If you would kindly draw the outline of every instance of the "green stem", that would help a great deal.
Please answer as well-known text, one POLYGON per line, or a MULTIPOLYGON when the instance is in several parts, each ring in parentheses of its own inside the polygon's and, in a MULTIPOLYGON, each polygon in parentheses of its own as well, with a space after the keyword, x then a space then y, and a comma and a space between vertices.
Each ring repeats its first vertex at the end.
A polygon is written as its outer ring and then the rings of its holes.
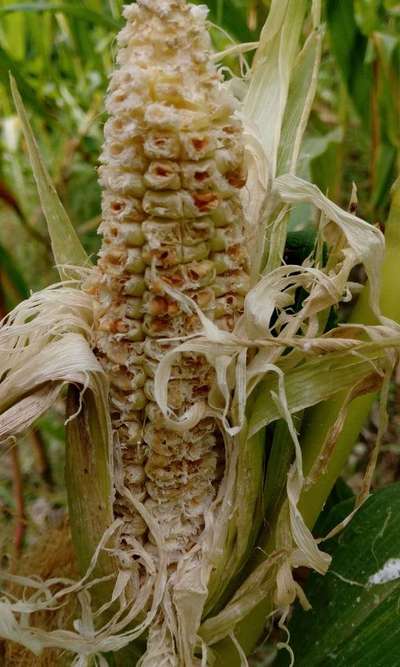
MULTIPOLYGON (((299 505, 301 511, 309 527, 313 526, 325 503, 352 449, 376 395, 369 394, 356 399, 350 404, 341 433, 324 475, 315 483, 313 487, 302 494, 299 505)), ((398 283, 398 261, 400 254, 400 177, 393 188, 391 209, 386 228, 386 249, 382 275, 381 309, 384 316, 400 321, 400 301, 398 293, 393 287, 398 283)), ((302 442, 306 474, 319 455, 330 427, 335 423, 344 398, 338 396, 313 408, 308 417, 302 437, 302 442)), ((252 610, 250 614, 236 625, 235 636, 247 655, 252 653, 262 638, 268 614, 273 610, 273 593, 252 610)), ((213 646, 218 667, 240 667, 241 661, 237 650, 231 639, 224 639, 213 646)), ((351 316, 351 321, 363 324, 375 324, 376 320, 370 308, 368 289, 365 287, 351 316)), ((266 541, 263 551, 267 557, 275 548, 274 530, 272 529, 266 541)))

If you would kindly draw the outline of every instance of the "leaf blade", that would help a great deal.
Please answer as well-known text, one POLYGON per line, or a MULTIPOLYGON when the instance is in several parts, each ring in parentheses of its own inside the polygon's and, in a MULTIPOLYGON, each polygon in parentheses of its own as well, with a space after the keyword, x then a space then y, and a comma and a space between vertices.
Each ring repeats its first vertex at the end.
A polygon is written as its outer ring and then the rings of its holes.
MULTIPOLYGON (((400 534, 398 530, 397 517, 400 510, 400 484, 397 483, 377 492, 367 500, 337 541, 331 542, 328 549, 333 556, 331 571, 324 577, 312 574, 306 592, 313 608, 307 614, 297 609, 290 627, 292 643, 298 667, 345 667, 349 665, 387 667, 394 667, 399 657, 398 638, 399 628, 397 607, 400 588, 400 578, 380 584, 371 583, 371 578, 376 576, 391 559, 400 559, 400 534), (304 638, 318 635, 318 642, 305 642, 304 638)), ((352 501, 346 501, 333 508, 329 518, 332 527, 342 520, 352 509, 352 501)), ((277 663, 279 667, 290 664, 285 656, 281 655, 277 663)))
POLYGON ((76 278, 76 271, 69 266, 90 267, 90 261, 62 204, 54 187, 40 153, 20 95, 14 78, 10 76, 11 89, 14 102, 21 121, 25 138, 28 148, 32 169, 36 183, 42 208, 47 222, 53 253, 61 279, 67 279, 76 278))
POLYGON ((121 22, 116 21, 110 16, 106 14, 101 14, 93 10, 83 7, 75 6, 71 4, 62 3, 40 2, 27 2, 25 3, 9 5, 0 9, 0 14, 8 14, 21 11, 26 12, 38 12, 65 13, 76 17, 79 19, 102 25, 113 30, 117 29, 121 26, 121 22))

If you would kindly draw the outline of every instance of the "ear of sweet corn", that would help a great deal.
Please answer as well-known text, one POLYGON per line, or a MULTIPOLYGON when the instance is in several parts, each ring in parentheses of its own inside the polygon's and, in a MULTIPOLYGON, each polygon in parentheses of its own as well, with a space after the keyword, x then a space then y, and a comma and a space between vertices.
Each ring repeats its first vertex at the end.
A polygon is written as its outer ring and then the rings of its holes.
MULTIPOLYGON (((231 330, 241 314, 248 285, 249 266, 245 244, 240 192, 245 182, 240 120, 235 115, 235 101, 225 88, 209 57, 210 41, 205 26, 205 8, 191 6, 180 0, 142 0, 125 8, 126 27, 119 34, 118 70, 112 75, 106 106, 110 117, 105 126, 105 140, 99 172, 103 193, 102 247, 98 264, 85 288, 96 297, 94 348, 110 379, 110 396, 116 466, 115 516, 124 521, 120 537, 121 567, 136 573, 136 586, 144 585, 143 558, 152 558, 159 568, 166 558, 168 582, 184 569, 188 557, 203 563, 205 537, 225 465, 225 444, 215 417, 206 415, 194 429, 181 433, 168 427, 154 397, 154 373, 159 360, 181 339, 199 330, 198 315, 186 312, 179 301, 168 294, 168 287, 186 294, 223 330, 231 330)), ((179 355, 169 386, 169 405, 178 416, 197 401, 206 401, 215 373, 204 357, 190 352, 179 355)), ((175 638, 171 650, 183 664, 193 664, 192 648, 206 594, 206 581, 203 582, 195 620, 179 619, 177 629, 170 618, 168 631, 160 629, 169 619, 165 608, 158 618, 149 646, 161 632, 175 638)))

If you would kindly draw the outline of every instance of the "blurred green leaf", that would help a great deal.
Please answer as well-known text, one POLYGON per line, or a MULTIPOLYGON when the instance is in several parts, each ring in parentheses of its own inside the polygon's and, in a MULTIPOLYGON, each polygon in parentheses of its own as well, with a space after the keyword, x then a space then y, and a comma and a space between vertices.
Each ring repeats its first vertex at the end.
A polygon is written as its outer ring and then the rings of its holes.
MULTIPOLYGON (((333 556, 332 565, 326 576, 312 574, 305 590, 312 607, 311 611, 307 612, 297 609, 290 625, 291 643, 296 659, 296 667, 371 667, 399 667, 400 657, 398 607, 400 591, 400 532, 398 528, 398 518, 400 511, 400 482, 377 492, 370 497, 338 539, 330 542, 327 549, 333 556), (383 579, 384 583, 376 583, 383 579)), ((343 501, 333 509, 323 529, 329 530, 345 518, 352 509, 353 501, 343 501)), ((290 664, 287 656, 283 652, 276 663, 279 667, 290 664)))
MULTIPOLYGON (((29 297, 29 289, 24 279, 15 262, 15 260, 5 248, 0 245, 0 269, 4 270, 7 276, 8 281, 10 282, 16 293, 14 296, 20 301, 29 297)), ((15 304, 15 300, 11 306, 12 308, 15 304)))
POLYGON ((87 255, 63 206, 52 183, 42 159, 17 87, 15 80, 11 78, 11 86, 13 98, 21 121, 30 156, 32 168, 37 186, 44 214, 46 218, 54 256, 61 278, 65 279, 76 277, 74 271, 69 267, 76 266, 89 266, 89 261, 87 255))
POLYGON ((376 170, 377 173, 375 185, 372 195, 372 206, 376 208, 382 205, 386 201, 389 196, 390 188, 394 179, 395 165, 397 152, 394 146, 386 144, 381 144, 378 151, 377 169, 376 170))
MULTIPOLYGON (((210 9, 210 19, 216 24, 228 31, 229 34, 239 42, 244 42, 251 41, 254 37, 254 32, 249 29, 247 19, 248 4, 247 0, 230 0, 229 2, 220 0, 210 0, 206 3, 210 9)), ((200 0, 195 4, 205 4, 200 0)))
POLYGON ((30 105, 34 108, 37 113, 45 113, 45 110, 34 90, 27 80, 22 66, 20 63, 12 59, 0 44, 0 82, 5 88, 8 87, 9 73, 11 72, 17 82, 20 89, 24 97, 30 105))
POLYGON ((355 14, 357 22, 361 30, 366 36, 370 36, 374 31, 378 29, 382 22, 384 9, 382 0, 355 0, 355 14))
POLYGON ((12 12, 43 12, 45 11, 55 13, 60 12, 74 16, 82 20, 88 21, 92 23, 101 25, 115 30, 119 28, 121 23, 115 20, 110 14, 104 13, 99 13, 85 7, 70 3, 61 3, 41 2, 40 0, 37 2, 25 3, 9 5, 0 9, 0 14, 8 14, 12 12))
POLYGON ((370 125, 371 109, 372 71, 370 65, 366 63, 368 40, 358 27, 355 18, 354 0, 327 0, 326 8, 328 25, 332 50, 336 58, 349 93, 356 109, 368 129, 370 125))

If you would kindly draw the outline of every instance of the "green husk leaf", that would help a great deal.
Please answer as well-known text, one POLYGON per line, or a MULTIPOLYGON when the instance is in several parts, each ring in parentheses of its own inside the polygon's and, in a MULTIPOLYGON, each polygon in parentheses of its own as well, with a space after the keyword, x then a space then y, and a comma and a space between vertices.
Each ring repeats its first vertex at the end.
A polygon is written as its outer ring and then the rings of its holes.
MULTIPOLYGON (((296 413, 331 397, 343 390, 349 389, 366 377, 376 375, 379 370, 379 363, 386 362, 388 346, 397 346, 400 342, 400 338, 393 338, 358 346, 357 355, 352 350, 344 352, 334 352, 306 361, 302 366, 285 372, 285 389, 288 405, 291 413, 296 413), (306 385, 308 392, 303 392, 306 385)), ((278 393, 278 379, 273 374, 261 382, 258 396, 255 402, 249 425, 249 431, 252 436, 268 424, 281 417, 279 406, 269 399, 271 392, 278 393)))
POLYGON ((288 98, 291 73, 298 50, 298 46, 304 18, 308 3, 304 0, 273 0, 268 18, 260 37, 260 44, 254 60, 251 81, 244 103, 244 115, 249 126, 254 125, 255 130, 269 164, 271 180, 275 177, 277 165, 278 153, 283 121, 288 98))
POLYGON ((248 614, 263 600, 274 585, 277 571, 276 569, 278 564, 283 561, 283 552, 274 554, 273 558, 264 561, 260 567, 253 572, 236 592, 232 599, 219 614, 205 621, 202 625, 200 631, 200 635, 207 643, 212 644, 216 643, 228 635, 233 631, 237 623, 248 614))
POLYGON ((28 148, 32 168, 44 214, 46 218, 54 257, 61 279, 77 278, 77 271, 72 267, 90 267, 90 261, 62 204, 53 185, 40 153, 29 122, 25 109, 14 78, 11 75, 10 80, 12 94, 17 111, 21 121, 25 138, 28 148))
POLYGON ((234 507, 225 518, 225 529, 221 537, 221 549, 216 549, 216 554, 213 560, 213 570, 209 582, 207 604, 205 608, 205 615, 220 608, 223 601, 229 593, 234 585, 234 581, 252 549, 262 521, 262 489, 265 453, 265 431, 262 429, 252 437, 248 437, 246 429, 238 439, 238 445, 240 449, 233 501, 234 507))
MULTIPOLYGON (((97 386, 95 391, 87 392, 82 398, 79 389, 71 385, 68 392, 67 411, 68 422, 66 432, 66 456, 65 477, 72 537, 78 563, 82 576, 87 571, 96 548, 106 530, 113 523, 113 493, 111 447, 111 430, 107 396, 103 391, 101 385, 97 386)), ((112 558, 106 553, 101 553, 96 565, 95 575, 103 576, 117 572, 112 558)), ((112 592, 112 586, 108 585, 101 592, 101 597, 107 600, 112 592)))
MULTIPOLYGON (((320 29, 316 29, 308 38, 302 50, 298 55, 292 72, 285 113, 282 122, 282 127, 277 160, 277 175, 289 173, 296 173, 303 137, 307 124, 316 90, 322 45, 322 33, 320 29)), ((270 230, 267 229, 266 247, 268 248, 268 259, 263 272, 268 273, 281 265, 287 236, 287 229, 290 215, 285 206, 280 211, 276 212, 270 230)))
POLYGON ((281 140, 279 146, 278 157, 277 174, 295 173, 302 141, 314 98, 318 79, 318 74, 321 56, 322 42, 323 35, 320 29, 315 29, 308 38, 302 50, 297 57, 293 70, 292 77, 288 94, 288 99, 282 125, 281 140))
POLYGON ((250 83, 243 105, 243 114, 246 133, 248 154, 253 158, 248 177, 248 187, 251 193, 246 209, 250 232, 248 241, 251 260, 253 283, 257 280, 260 270, 264 269, 268 259, 268 272, 280 265, 284 249, 288 217, 284 206, 276 207, 274 199, 270 197, 270 191, 275 178, 281 169, 295 171, 303 137, 315 92, 321 47, 321 35, 318 28, 320 19, 320 0, 313 0, 311 12, 315 30, 298 56, 300 38, 304 19, 310 4, 303 0, 273 0, 267 20, 260 37, 260 43, 254 58, 250 83))

